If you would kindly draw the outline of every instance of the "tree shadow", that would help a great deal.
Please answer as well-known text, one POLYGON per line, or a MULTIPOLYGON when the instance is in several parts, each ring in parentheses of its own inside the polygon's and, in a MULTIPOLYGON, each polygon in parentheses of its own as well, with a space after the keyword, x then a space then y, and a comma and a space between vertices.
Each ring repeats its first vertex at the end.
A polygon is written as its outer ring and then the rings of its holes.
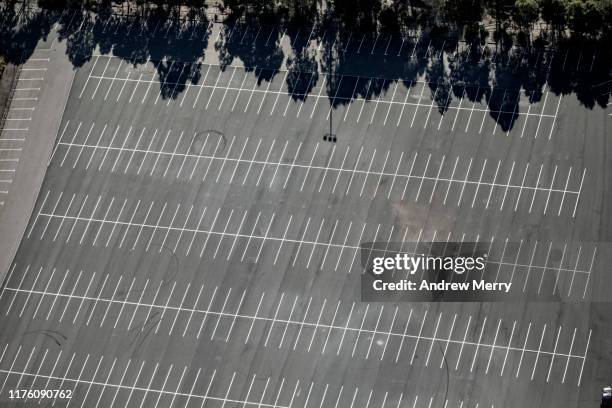
POLYGON ((94 13, 87 11, 76 10, 72 13, 64 13, 58 21, 58 41, 66 41, 67 56, 75 67, 80 67, 92 59, 93 53, 110 54, 136 67, 152 63, 158 79, 161 98, 175 98, 186 89, 188 83, 196 84, 201 80, 200 67, 208 42, 210 24, 204 12, 193 14, 191 19, 179 20, 175 10, 162 8, 127 17, 118 17, 107 8, 94 13))
MULTIPOLYGON (((505 131, 512 129, 519 115, 519 98, 526 96, 530 104, 540 103, 551 92, 557 95, 573 95, 587 109, 607 106, 610 96, 611 50, 609 36, 572 36, 569 40, 558 34, 545 33, 534 39, 510 35, 500 27, 493 37, 496 43, 486 43, 486 35, 474 20, 483 10, 453 10, 465 17, 467 22, 440 26, 433 12, 442 5, 437 3, 366 0, 330 0, 323 14, 309 2, 283 3, 279 6, 256 0, 225 2, 228 12, 214 43, 221 71, 237 63, 254 76, 258 85, 271 81, 286 69, 285 82, 290 99, 301 102, 317 87, 323 86, 333 108, 352 103, 355 99, 376 100, 401 85, 411 89, 425 79, 431 102, 442 115, 456 99, 485 105, 490 117, 505 131), (371 38, 400 39, 405 53, 383 53, 346 51, 353 38, 371 38), (269 32, 265 41, 256 42, 260 29, 269 32)), ((180 8, 159 3, 154 7, 138 5, 129 16, 118 16, 107 2, 96 4, 94 9, 63 9, 64 3, 47 0, 37 9, 23 11, 13 3, 2 6, 0 20, 2 54, 8 62, 19 63, 32 54, 40 38, 46 39, 57 23, 58 40, 66 42, 68 58, 77 69, 99 54, 111 54, 134 67, 151 66, 159 83, 162 99, 177 98, 189 85, 201 82, 202 63, 210 40, 212 24, 204 8, 193 7, 186 17, 180 13, 180 8)))
POLYGON ((561 41, 555 52, 556 57, 552 65, 550 74, 548 78, 548 85, 553 92, 564 95, 575 94, 576 98, 587 108, 591 109, 597 106, 606 107, 610 101, 612 86, 612 45, 593 40, 570 39, 561 41), (568 51, 579 47, 582 51, 576 61, 568 61, 565 57, 568 51), (579 58, 580 56, 588 55, 593 51, 596 58, 590 59, 579 58), (575 69, 575 66, 583 65, 584 69, 575 69))
MULTIPOLYGON (((234 14, 230 14, 225 23, 221 28, 221 31, 214 45, 217 52, 221 70, 224 70, 238 60, 243 64, 246 72, 253 72, 256 76, 258 86, 262 81, 271 82, 278 72, 282 65, 285 56, 281 47, 282 35, 280 31, 270 35, 266 42, 255 48, 255 42, 249 38, 245 39, 245 31, 249 26, 242 23, 241 15, 234 14)), ((253 24, 260 24, 256 20, 253 24)))
POLYGON ((42 10, 38 12, 32 12, 26 9, 18 9, 10 4, 0 5, 0 54, 4 57, 5 61, 15 64, 19 64, 26 60, 33 54, 34 50, 40 39, 46 39, 51 31, 52 26, 57 20, 60 13, 54 10, 42 10))
POLYGON ((292 49, 292 54, 287 59, 286 63, 287 73, 286 82, 290 96, 295 101, 303 101, 312 90, 319 79, 319 67, 316 50, 309 46, 311 44, 306 44, 292 49))

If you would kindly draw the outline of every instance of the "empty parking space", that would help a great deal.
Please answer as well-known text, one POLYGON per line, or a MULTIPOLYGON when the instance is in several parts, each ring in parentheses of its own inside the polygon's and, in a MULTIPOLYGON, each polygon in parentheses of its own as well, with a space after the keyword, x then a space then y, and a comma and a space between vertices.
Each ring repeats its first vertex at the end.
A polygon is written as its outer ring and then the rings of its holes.
POLYGON ((519 321, 515 319, 461 312, 451 308, 439 311, 419 305, 372 304, 292 294, 282 291, 278 293, 203 284, 196 278, 186 284, 170 280, 157 281, 153 276, 136 276, 114 273, 70 272, 55 268, 27 266, 22 270, 28 278, 7 286, 2 293, 4 318, 49 321, 65 330, 76 324, 96 330, 126 331, 132 333, 152 333, 198 343, 258 344, 265 349, 349 357, 356 361, 361 359, 379 361, 392 365, 427 367, 440 370, 446 363, 457 376, 477 372, 481 375, 492 373, 509 378, 543 382, 580 382, 592 331, 578 326, 568 326, 576 323, 556 324, 540 317, 519 321))
POLYGON ((337 122, 342 125, 405 126, 429 129, 433 132, 460 132, 472 135, 505 135, 512 131, 512 135, 522 139, 552 139, 554 124, 562 98, 545 89, 542 95, 528 94, 519 89, 487 88, 456 84, 441 84, 418 80, 389 79, 348 75, 331 76, 318 73, 270 69, 265 67, 225 67, 196 63, 152 61, 136 69, 117 58, 96 55, 87 69, 89 73, 79 93, 79 98, 159 106, 172 106, 177 110, 220 111, 227 113, 248 113, 259 116, 271 116, 276 120, 330 118, 330 109, 334 110, 337 122), (160 65, 167 65, 163 78, 158 75, 160 65), (286 81, 290 74, 296 78, 295 83, 286 81))
POLYGON ((65 172, 78 167, 86 171, 135 175, 146 178, 191 181, 202 183, 245 185, 277 190, 293 189, 343 197, 373 198, 379 195, 391 200, 422 202, 427 205, 435 203, 447 206, 513 211, 575 217, 586 172, 565 164, 508 162, 459 156, 449 157, 417 152, 402 152, 350 145, 344 147, 317 141, 292 142, 275 139, 224 137, 212 132, 195 132, 188 134, 181 130, 126 127, 66 121, 51 160, 65 172))
MULTIPOLYGON (((597 69, 599 55, 591 50, 503 50, 414 33, 354 32, 313 27, 265 26, 240 21, 220 24, 203 19, 86 19, 72 10, 62 16, 70 32, 198 48, 198 58, 156 55, 125 58, 130 50, 95 51, 77 71, 39 197, 0 296, 0 322, 11 329, 0 336, 0 394, 19 389, 62 389, 73 397, 34 395, 26 398, 57 406, 154 407, 252 406, 276 408, 313 407, 520 407, 525 402, 499 389, 520 390, 560 404, 590 384, 604 331, 597 316, 608 252, 599 234, 605 195, 600 193, 603 146, 584 143, 599 126, 573 97, 548 84, 529 86, 526 81, 439 75, 428 64, 469 64, 478 70, 491 63, 513 75, 529 69, 546 79, 556 73, 587 73, 597 69), (415 256, 419 242, 486 242, 488 270, 497 282, 510 282, 518 303, 361 302, 362 251, 396 247, 415 256), (349 62, 336 70, 319 64, 324 46, 349 62), (286 61, 291 49, 314 55, 313 61, 286 61)), ((36 55, 24 66, 0 140, 0 158, 16 161, 45 76, 45 57, 36 55)), ((0 162, 0 195, 12 171, 0 162)))
MULTIPOLYGON (((450 407, 494 406, 475 402, 467 402, 458 391, 458 397, 446 398, 435 393, 428 394, 416 393, 404 384, 388 388, 378 389, 367 383, 356 386, 345 383, 339 378, 311 378, 307 375, 272 376, 256 371, 243 373, 222 368, 200 367, 195 364, 184 364, 148 361, 135 358, 124 358, 102 353, 88 354, 61 352, 48 348, 39 348, 20 345, 17 350, 24 360, 2 362, 6 386, 37 384, 48 386, 62 386, 73 396, 82 395, 85 402, 94 406, 175 406, 195 407, 205 405, 223 406, 230 404, 252 405, 275 408, 296 406, 349 407, 357 404, 368 407, 402 406, 421 407, 431 407, 434 402, 450 407)), ((39 400, 62 406, 72 405, 65 396, 52 397, 33 395, 29 401, 39 400)))
POLYGON ((61 15, 67 29, 79 32, 94 32, 110 36, 131 36, 161 40, 209 41, 214 44, 221 43, 229 47, 243 48, 255 51, 283 47, 295 49, 311 48, 320 50, 323 45, 335 47, 345 55, 364 56, 393 57, 411 60, 425 59, 434 56, 440 58, 444 54, 456 59, 458 55, 470 58, 475 64, 489 60, 495 63, 507 63, 512 70, 525 65, 534 68, 543 67, 551 67, 562 72, 591 72, 597 68, 598 60, 605 57, 598 50, 561 48, 557 50, 541 49, 527 51, 524 47, 516 46, 508 50, 499 50, 493 43, 477 48, 471 44, 452 38, 432 38, 417 32, 400 33, 341 31, 314 26, 307 27, 269 26, 237 21, 226 24, 214 23, 200 17, 161 20, 157 18, 136 18, 128 16, 112 16, 108 18, 86 18, 77 11, 67 11, 61 15))
MULTIPOLYGON (((434 230, 426 240, 422 229, 367 222, 261 211, 253 211, 248 209, 203 207, 177 202, 156 202, 98 195, 93 197, 71 194, 48 192, 25 237, 33 243, 40 241, 43 246, 59 247, 63 245, 108 248, 126 251, 161 253, 166 250, 182 258, 198 257, 226 262, 235 262, 302 269, 317 269, 333 275, 338 272, 358 274, 362 272, 361 254, 363 242, 399 243, 402 251, 410 251, 411 241, 466 241, 466 234, 458 231, 434 230)), ((512 241, 506 236, 489 237, 488 263, 496 281, 513 283, 513 291, 526 296, 549 298, 556 295, 564 298, 581 299, 586 297, 597 250, 597 246, 548 241, 512 241)))
POLYGON ((36 113, 36 108, 38 104, 38 96, 45 83, 45 79, 47 75, 47 65, 49 61, 47 47, 44 43, 34 51, 34 55, 24 64, 19 67, 7 104, 6 113, 2 120, 2 127, 0 131, 0 207, 4 206, 5 201, 8 197, 29 131, 29 124, 36 113))

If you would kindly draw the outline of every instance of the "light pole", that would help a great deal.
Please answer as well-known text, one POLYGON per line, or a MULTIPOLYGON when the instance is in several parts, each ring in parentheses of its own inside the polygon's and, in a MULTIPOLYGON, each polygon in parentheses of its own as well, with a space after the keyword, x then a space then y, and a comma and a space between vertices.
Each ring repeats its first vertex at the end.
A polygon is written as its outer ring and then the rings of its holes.
MULTIPOLYGON (((323 139, 325 141, 334 142, 334 144, 337 140, 336 134, 333 133, 333 107, 334 109, 333 103, 335 102, 335 98, 332 98, 330 102, 329 121, 329 132, 324 134, 323 139)), ((329 76, 330 80, 329 83, 333 86, 330 86, 330 91, 334 92, 333 87, 334 89, 334 78, 332 66, 333 60, 333 49, 326 50, 327 56, 327 64, 329 72, 329 76)))

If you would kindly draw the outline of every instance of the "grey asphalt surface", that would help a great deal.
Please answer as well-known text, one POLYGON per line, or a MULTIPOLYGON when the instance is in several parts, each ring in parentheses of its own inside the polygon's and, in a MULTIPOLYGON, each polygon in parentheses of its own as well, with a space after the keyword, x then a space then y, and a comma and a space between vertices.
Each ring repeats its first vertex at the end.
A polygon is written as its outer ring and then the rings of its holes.
POLYGON ((423 85, 397 82, 365 100, 353 97, 353 89, 373 75, 343 76, 339 91, 328 97, 321 74, 304 102, 287 89, 282 69, 267 82, 260 71, 201 64, 201 82, 168 99, 161 97, 153 62, 136 68, 109 56, 94 57, 76 72, 51 160, 36 206, 0 297, 1 398, 9 407, 8 388, 74 389, 72 401, 57 400, 56 406, 177 406, 368 407, 575 407, 598 406, 599 390, 611 377, 606 271, 609 225, 609 108, 586 109, 571 95, 548 93, 545 100, 529 105, 525 97, 507 104, 520 115, 508 132, 495 124, 500 112, 490 112, 485 103, 454 98, 444 115, 431 105, 432 91, 423 85), (517 285, 533 290, 558 290, 559 301, 503 303, 397 304, 359 302, 360 269, 355 249, 363 242, 446 240, 525 241, 523 254, 502 256, 505 274, 516 272, 517 285), (335 143, 322 139, 329 126, 330 97, 347 102, 332 108, 335 143))
POLYGON ((6 120, 0 134, 0 177, 2 181, 2 192, 0 199, 0 234, 3 238, 0 242, 0 276, 6 277, 18 248, 38 195, 54 145, 53 135, 58 131, 71 87, 74 73, 69 62, 65 57, 66 50, 65 43, 58 43, 49 38, 39 42, 36 51, 28 61, 17 67, 17 77, 9 104, 6 120), (53 71, 56 75, 47 75, 53 71))

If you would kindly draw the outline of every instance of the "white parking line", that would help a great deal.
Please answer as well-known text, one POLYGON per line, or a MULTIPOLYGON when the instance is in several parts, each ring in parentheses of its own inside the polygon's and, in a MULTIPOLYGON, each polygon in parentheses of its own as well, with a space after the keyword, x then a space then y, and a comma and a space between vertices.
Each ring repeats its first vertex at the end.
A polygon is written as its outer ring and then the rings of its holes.
MULTIPOLYGON (((177 282, 174 282, 169 298, 162 304, 155 303, 157 292, 152 304, 146 303, 116 299, 115 294, 121 286, 121 275, 111 297, 107 298, 101 296, 108 277, 107 275, 98 296, 78 295, 48 291, 48 287, 53 278, 49 279, 44 291, 17 289, 7 286, 6 290, 22 294, 33 294, 40 297, 39 304, 45 296, 82 300, 94 303, 94 309, 98 302, 107 304, 102 323, 111 305, 119 304, 123 307, 148 307, 150 311, 154 308, 162 311, 158 326, 163 319, 165 312, 175 312, 170 330, 178 322, 178 315, 182 314, 182 321, 190 322, 193 316, 203 316, 200 333, 208 316, 217 317, 212 333, 214 337, 222 318, 232 322, 227 334, 230 334, 237 319, 246 323, 250 323, 250 328, 246 339, 247 343, 255 322, 264 325, 269 324, 264 345, 270 340, 272 331, 281 330, 285 334, 289 324, 299 330, 293 348, 295 350, 302 332, 308 328, 312 330, 311 337, 308 342, 307 351, 311 351, 316 336, 319 328, 326 330, 320 332, 320 336, 329 339, 331 330, 343 337, 336 352, 339 353, 345 336, 348 332, 355 336, 355 342, 351 355, 355 354, 359 338, 363 334, 370 338, 370 344, 364 358, 368 358, 370 353, 373 340, 377 334, 387 339, 396 338, 401 340, 398 350, 396 360, 398 360, 404 340, 414 340, 412 363, 420 341, 428 342, 430 351, 436 341, 446 344, 445 348, 447 351, 449 343, 460 347, 456 368, 460 362, 462 350, 466 347, 474 348, 474 356, 471 363, 472 371, 479 349, 487 349, 489 353, 487 368, 490 364, 493 352, 498 349, 503 351, 506 359, 511 351, 515 356, 520 356, 519 366, 517 370, 518 375, 524 354, 528 354, 536 356, 532 372, 532 377, 534 376, 539 356, 548 356, 554 359, 558 357, 564 359, 576 359, 584 361, 586 354, 582 355, 572 354, 573 340, 568 353, 559 351, 559 339, 561 332, 559 328, 554 348, 543 347, 543 339, 546 328, 545 324, 538 349, 526 348, 531 328, 530 322, 525 337, 525 341, 522 347, 512 345, 515 331, 516 321, 513 322, 513 329, 507 344, 498 344, 498 336, 502 322, 498 321, 495 338, 491 344, 483 341, 487 317, 485 315, 477 341, 466 339, 472 316, 467 323, 465 333, 462 338, 453 336, 453 330, 457 316, 455 316, 449 334, 437 337, 443 314, 438 315, 436 326, 432 336, 423 334, 427 315, 426 309, 417 332, 413 332, 408 330, 412 314, 412 308, 408 318, 403 332, 395 331, 392 323, 387 330, 380 330, 379 325, 382 319, 384 305, 379 308, 375 324, 371 321, 366 324, 370 304, 367 304, 359 320, 359 325, 355 325, 352 318, 355 307, 353 303, 345 323, 337 322, 338 309, 342 306, 338 303, 330 323, 325 323, 323 317, 326 304, 326 299, 319 303, 318 307, 312 304, 312 297, 308 302, 302 319, 291 319, 297 300, 293 302, 289 318, 285 319, 278 317, 283 304, 284 291, 269 316, 259 313, 264 294, 261 295, 257 309, 254 314, 239 313, 246 293, 243 292, 235 312, 231 312, 226 309, 231 293, 230 287, 221 307, 213 308, 213 302, 218 289, 216 286, 206 310, 196 308, 199 295, 193 308, 185 305, 186 293, 182 298, 178 307, 168 304, 177 282), (314 313, 309 313, 310 309, 319 309, 314 313)), ((190 292, 189 284, 183 293, 190 292)), ((322 354, 326 345, 323 341, 322 354)), ((386 347, 381 351, 383 357, 386 347)), ((225 335, 224 339, 229 340, 229 336, 225 335)), ((547 374, 549 381, 551 374, 547 374)), ((398 314, 395 310, 394 317, 398 314)), ((574 333, 571 338, 576 338, 574 333)), ((427 366, 428 359, 424 362, 427 366)))
MULTIPOLYGON (((247 111, 254 93, 264 93, 258 111, 260 111, 264 100, 268 94, 274 95, 276 101, 281 94, 287 96, 289 100, 296 97, 302 100, 301 106, 308 96, 312 96, 316 98, 311 117, 320 98, 330 98, 334 104, 338 100, 352 103, 361 99, 364 103, 369 100, 371 80, 364 98, 355 98, 355 94, 349 95, 337 95, 339 87, 335 91, 336 95, 323 95, 322 91, 326 83, 330 81, 325 73, 322 84, 320 85, 318 94, 314 95, 299 93, 294 91, 275 90, 270 90, 271 81, 269 82, 264 89, 258 89, 259 78, 255 81, 254 85, 250 90, 244 89, 242 85, 238 87, 231 86, 229 81, 227 86, 221 87, 219 85, 220 74, 217 79, 214 85, 207 85, 205 80, 198 84, 189 84, 189 87, 198 87, 199 89, 194 106, 199 98, 199 94, 203 88, 209 88, 212 90, 209 96, 209 103, 215 90, 219 88, 224 90, 225 93, 230 90, 235 91, 239 95, 244 90, 250 93, 247 103, 244 110, 247 111)), ((483 120, 488 112, 496 114, 497 118, 502 113, 528 117, 531 116, 553 118, 557 115, 541 113, 525 112, 517 112, 515 107, 512 112, 500 110, 490 110, 487 104, 487 108, 466 107, 462 107, 462 97, 459 106, 448 105, 445 109, 456 110, 457 114, 461 110, 469 111, 470 115, 475 111, 484 113, 483 120)), ((389 108, 393 105, 398 105, 402 106, 402 112, 405 105, 415 106, 415 114, 420 106, 426 107, 429 111, 433 103, 421 103, 422 95, 424 91, 424 87, 428 85, 427 81, 418 80, 410 82, 411 84, 422 83, 423 87, 421 91, 421 96, 417 102, 407 102, 408 97, 405 102, 395 101, 393 97, 389 100, 377 100, 375 108, 377 108, 379 103, 384 103, 389 104, 389 108)), ((91 77, 95 79, 108 79, 112 81, 122 81, 141 82, 156 83, 162 86, 175 86, 180 82, 161 81, 157 81, 153 79, 149 81, 142 81, 139 79, 129 79, 129 73, 127 78, 118 78, 92 75, 91 77)), ((246 67, 230 66, 235 69, 240 68, 245 70, 245 72, 263 72, 263 69, 251 67, 246 67)), ((275 70, 274 73, 281 73, 285 78, 288 74, 288 70, 275 70)), ((313 72, 306 72, 296 71, 299 75, 303 74, 313 76, 313 72)), ((356 80, 367 80, 370 77, 358 76, 356 80)), ((363 109, 363 103, 357 121, 358 123, 363 109)), ((211 66, 219 66, 214 64, 208 64, 208 71, 211 66)), ((456 114, 453 126, 456 122, 457 116, 456 114)), ((297 117, 299 117, 300 106, 297 117)), ((113 58, 112 56, 104 56, 106 57, 113 58)), ((401 119, 401 113, 398 121, 401 119)), ((415 116, 413 116, 413 125, 415 116)))

